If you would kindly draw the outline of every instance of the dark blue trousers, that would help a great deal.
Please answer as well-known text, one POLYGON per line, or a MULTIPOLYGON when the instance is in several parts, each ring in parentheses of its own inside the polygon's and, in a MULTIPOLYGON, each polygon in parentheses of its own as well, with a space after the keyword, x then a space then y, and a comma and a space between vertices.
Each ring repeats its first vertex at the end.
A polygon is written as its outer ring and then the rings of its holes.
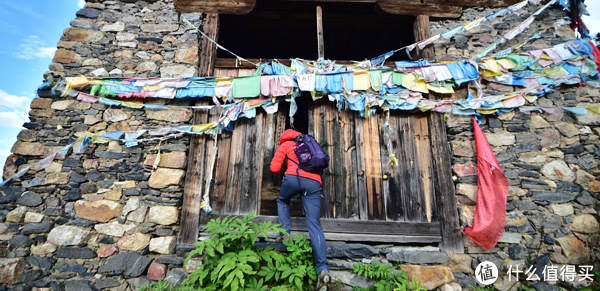
POLYGON ((308 178, 300 177, 304 191, 301 189, 297 176, 291 175, 285 175, 283 183, 281 187, 279 197, 277 201, 279 222, 289 235, 291 226, 290 207, 290 200, 294 195, 306 192, 306 196, 302 196, 302 201, 313 251, 317 274, 324 270, 329 270, 329 266, 326 257, 326 243, 323 231, 320 222, 321 192, 321 184, 317 181, 308 178))

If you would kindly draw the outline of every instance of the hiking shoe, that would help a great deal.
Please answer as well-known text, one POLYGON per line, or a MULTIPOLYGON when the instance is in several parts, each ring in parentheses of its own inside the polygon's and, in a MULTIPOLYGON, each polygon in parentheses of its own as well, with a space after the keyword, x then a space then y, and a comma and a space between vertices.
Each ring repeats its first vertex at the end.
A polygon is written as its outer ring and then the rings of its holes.
POLYGON ((276 240, 277 243, 282 243, 284 241, 289 241, 289 236, 287 235, 281 235, 277 237, 276 240))
POLYGON ((323 270, 318 276, 318 281, 317 285, 315 289, 317 291, 327 291, 327 285, 330 281, 330 277, 329 272, 328 270, 323 270))

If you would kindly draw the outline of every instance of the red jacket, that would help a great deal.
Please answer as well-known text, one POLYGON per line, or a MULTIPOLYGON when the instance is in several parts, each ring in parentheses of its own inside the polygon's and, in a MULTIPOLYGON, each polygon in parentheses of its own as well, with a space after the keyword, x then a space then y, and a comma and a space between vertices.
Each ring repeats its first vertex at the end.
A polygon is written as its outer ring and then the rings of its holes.
MULTIPOLYGON (((277 173, 281 172, 283 164, 285 160, 286 156, 296 162, 298 162, 298 159, 295 153, 294 148, 296 144, 294 139, 302 133, 289 129, 281 134, 280 141, 281 145, 278 147, 276 152, 272 160, 270 165, 270 169, 273 173, 277 173)), ((315 173, 311 173, 300 169, 299 172, 300 176, 311 179, 317 181, 322 184, 321 176, 315 173)), ((297 175, 296 171, 298 167, 295 163, 291 161, 287 161, 287 169, 285 173, 287 175, 297 175)))

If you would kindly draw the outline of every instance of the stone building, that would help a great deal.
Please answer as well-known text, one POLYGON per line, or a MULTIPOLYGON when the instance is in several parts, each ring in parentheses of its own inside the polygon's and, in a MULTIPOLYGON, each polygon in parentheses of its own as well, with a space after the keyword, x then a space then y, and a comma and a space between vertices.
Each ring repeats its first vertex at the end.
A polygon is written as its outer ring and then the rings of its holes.
MULTIPOLYGON (((163 108, 88 103, 77 97, 77 91, 58 91, 42 86, 31 105, 30 120, 20 134, 2 172, 5 181, 29 166, 25 174, 0 187, 0 241, 9 243, 6 258, 0 258, 0 290, 81 290, 138 288, 160 278, 177 285, 194 266, 182 267, 184 259, 208 219, 225 215, 241 215, 254 211, 271 220, 277 219, 275 203, 282 176, 271 174, 268 167, 280 133, 290 127, 289 104, 283 101, 275 115, 258 110, 255 118, 238 120, 233 131, 221 134, 216 141, 219 146, 212 171, 213 138, 205 135, 181 135, 171 139, 143 141, 131 147, 117 141, 93 144, 78 155, 85 133, 112 133, 200 124, 218 120, 221 111, 186 108, 212 104, 211 98, 145 98, 143 104, 170 106, 163 108), (209 217, 200 212, 200 203, 208 182, 213 213, 209 217), (43 170, 35 170, 36 163, 73 143, 72 150, 59 155, 43 170), (161 149, 158 168, 153 167, 161 149)), ((392 112, 389 119, 393 131, 390 138, 400 165, 387 166, 390 155, 385 137, 385 115, 379 109, 376 115, 365 119, 356 112, 339 110, 325 98, 315 101, 302 94, 294 124, 299 130, 313 134, 332 157, 332 165, 323 175, 329 219, 323 219, 333 274, 345 284, 366 286, 370 283, 348 271, 355 262, 375 259, 384 262, 400 262, 410 277, 419 278, 427 289, 455 290, 475 285, 474 269, 481 261, 494 261, 502 274, 494 286, 503 291, 513 285, 505 274, 510 267, 525 268, 527 256, 539 254, 536 267, 540 269, 547 265, 590 265, 596 262, 593 249, 600 243, 597 209, 600 144, 600 116, 588 110, 586 114, 522 112, 518 109, 498 115, 484 115, 481 126, 509 182, 505 232, 495 248, 486 252, 456 228, 472 225, 477 197, 477 171, 472 122, 468 116, 430 112, 416 114, 392 112)), ((50 83, 55 77, 160 78, 251 76, 256 68, 237 60, 198 33, 198 28, 222 45, 250 61, 296 58, 313 59, 323 57, 347 64, 423 40, 498 11, 519 1, 398 1, 314 2, 246 0, 237 2, 180 0, 128 1, 89 0, 58 41, 58 49, 45 77, 50 83)), ((530 4, 515 13, 505 14, 447 39, 441 38, 413 56, 442 62, 469 60, 542 7, 530 4)), ((542 36, 527 43, 521 51, 544 49, 576 38, 569 25, 550 27, 564 16, 563 8, 554 4, 543 11, 525 31, 497 49, 506 49, 541 32, 542 36)), ((562 85, 530 102, 533 107, 586 107, 599 103, 599 88, 588 86, 562 85)), ((483 80, 481 84, 484 95, 496 95, 524 89, 483 80)), ((535 286, 547 290, 580 288, 577 282, 543 282, 535 286)), ((466 98, 467 88, 456 90, 455 98, 466 98)), ((399 51, 390 60, 405 60, 409 57, 399 51)), ((306 232, 299 219, 292 231, 306 232)), ((301 216, 300 207, 295 207, 295 216, 301 216)))

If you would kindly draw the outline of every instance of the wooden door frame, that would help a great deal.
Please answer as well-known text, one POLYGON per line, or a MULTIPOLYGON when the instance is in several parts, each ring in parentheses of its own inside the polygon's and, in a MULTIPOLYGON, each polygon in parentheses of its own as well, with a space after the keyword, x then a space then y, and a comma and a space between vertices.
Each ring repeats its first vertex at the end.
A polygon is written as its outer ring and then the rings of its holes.
MULTIPOLYGON (((458 217, 454 187, 451 170, 450 154, 448 146, 445 123, 441 114, 429 114, 428 118, 431 136, 434 184, 437 205, 439 213, 442 240, 440 244, 441 249, 449 253, 464 253, 464 244, 458 228, 458 217)), ((186 175, 180 229, 178 236, 178 249, 188 249, 196 243, 198 238, 200 221, 200 203, 202 196, 202 185, 204 185, 204 170, 206 137, 202 135, 193 135, 191 138, 186 175)), ((217 46, 204 38, 201 47, 201 56, 198 76, 210 76, 214 73, 217 46)), ((428 38, 430 33, 428 16, 418 15, 414 25, 415 37, 417 41, 428 38)), ((219 25, 219 17, 217 13, 207 14, 204 30, 207 35, 216 41, 218 37, 219 25)), ((207 123, 208 113, 196 110, 193 118, 194 124, 207 123)), ((419 52, 419 57, 433 59, 433 48, 429 47, 419 52)), ((206 101, 198 100, 195 105, 205 105, 206 101)), ((352 223, 357 221, 353 220, 345 223, 352 223)))

